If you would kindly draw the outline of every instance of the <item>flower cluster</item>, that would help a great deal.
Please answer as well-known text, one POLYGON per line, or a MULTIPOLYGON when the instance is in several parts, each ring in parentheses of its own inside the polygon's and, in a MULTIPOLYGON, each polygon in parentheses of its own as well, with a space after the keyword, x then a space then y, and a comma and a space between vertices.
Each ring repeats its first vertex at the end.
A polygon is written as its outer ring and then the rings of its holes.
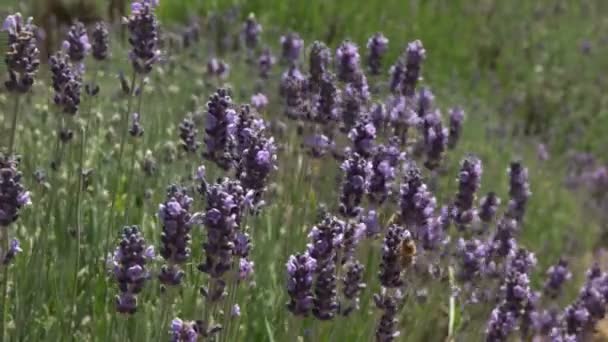
POLYGON ((7 227, 18 219, 20 210, 25 206, 31 204, 30 193, 27 191, 22 183, 22 176, 18 169, 18 161, 10 157, 0 156, 0 227, 7 227))
POLYGON ((528 179, 528 170, 523 166, 521 162, 512 162, 508 171, 510 179, 510 184, 509 193, 510 199, 508 207, 507 215, 519 222, 521 222, 524 216, 528 199, 531 195, 528 179))
POLYGON ((36 45, 36 28, 33 24, 31 18, 24 22, 20 13, 7 16, 1 30, 8 32, 8 44, 5 57, 9 78, 5 83, 7 90, 11 92, 22 93, 28 92, 32 86, 40 64, 39 55, 39 51, 36 45))
POLYGON ((372 75, 379 75, 381 71, 382 63, 382 58, 388 49, 388 45, 389 41, 382 33, 378 32, 368 39, 367 46, 368 51, 367 60, 367 64, 372 75))
POLYGON ((101 61, 108 59, 109 43, 109 34, 105 22, 97 22, 92 34, 92 44, 91 42, 92 50, 92 55, 96 60, 101 61))
POLYGON ((361 72, 359 62, 360 64, 360 58, 357 45, 350 41, 345 41, 340 45, 336 51, 336 60, 337 75, 339 80, 343 82, 352 82, 355 80, 356 74, 361 72))
POLYGON ((298 33, 291 32, 286 35, 281 37, 280 41, 282 48, 282 58, 286 61, 292 64, 296 63, 299 58, 302 51, 304 45, 304 41, 300 37, 298 33))
POLYGON ((312 290, 314 273, 317 268, 316 260, 310 256, 308 252, 300 254, 291 255, 286 265, 287 271, 287 290, 290 297, 290 300, 287 306, 288 310, 297 316, 307 316, 314 306, 312 290))
POLYGON ((262 26, 257 21, 254 14, 250 13, 243 27, 242 35, 244 39, 246 47, 250 49, 255 49, 259 41, 259 37, 262 31, 262 26))
POLYGON ((344 174, 344 178, 342 183, 342 187, 340 197, 340 214, 346 217, 355 217, 359 215, 362 209, 360 205, 364 195, 368 188, 369 184, 369 179, 371 172, 371 163, 362 156, 357 153, 351 153, 347 159, 342 163, 341 168, 344 174))
POLYGON ((331 51, 324 43, 319 41, 314 41, 310 49, 309 62, 310 84, 311 90, 315 92, 320 89, 323 78, 329 71, 328 69, 331 62, 331 51))
POLYGON ((197 135, 198 131, 194 122, 191 117, 185 117, 182 121, 179 126, 179 130, 180 144, 184 151, 191 153, 195 153, 197 150, 200 144, 197 140, 197 135))
POLYGON ((406 51, 406 62, 405 71, 401 83, 401 91, 403 95, 410 97, 414 96, 416 85, 420 77, 421 65, 426 57, 426 52, 420 40, 416 40, 408 44, 406 51))
POLYGON ((158 1, 150 0, 135 0, 131 5, 131 13, 127 20, 127 25, 129 32, 129 39, 132 49, 129 55, 134 69, 137 73, 145 75, 151 72, 153 64, 157 62, 160 56, 160 52, 158 48, 159 33, 158 32, 158 24, 154 9, 158 1))
POLYGON ((481 183, 482 167, 480 159, 474 156, 469 156, 461 161, 458 179, 459 188, 453 206, 453 219, 455 223, 460 230, 465 230, 468 225, 473 221, 477 214, 474 204, 476 195, 481 183))
POLYGON ((65 53, 59 52, 49 58, 49 63, 52 75, 52 83, 55 93, 54 100, 55 104, 62 108, 63 112, 67 114, 74 115, 77 113, 80 103, 81 81, 81 76, 67 59, 65 53))
POLYGON ((91 43, 90 45, 86 28, 83 23, 76 21, 70 28, 68 32, 66 40, 63 43, 63 49, 67 54, 71 62, 75 64, 79 64, 83 62, 84 59, 91 49, 91 43))
POLYGON ((401 211, 400 216, 401 222, 409 228, 414 229, 414 233, 425 226, 434 213, 436 205, 436 200, 432 193, 427 188, 422 179, 422 174, 412 160, 406 165, 404 178, 400 190, 400 199, 399 203, 401 211))
POLYGON ((205 124, 205 131, 206 135, 204 139, 206 146, 206 150, 203 154, 204 157, 211 160, 221 167, 227 170, 231 167, 233 158, 232 153, 234 142, 234 136, 237 120, 237 115, 235 111, 232 107, 232 101, 228 90, 224 89, 218 89, 216 93, 211 96, 207 104, 207 114, 205 124))

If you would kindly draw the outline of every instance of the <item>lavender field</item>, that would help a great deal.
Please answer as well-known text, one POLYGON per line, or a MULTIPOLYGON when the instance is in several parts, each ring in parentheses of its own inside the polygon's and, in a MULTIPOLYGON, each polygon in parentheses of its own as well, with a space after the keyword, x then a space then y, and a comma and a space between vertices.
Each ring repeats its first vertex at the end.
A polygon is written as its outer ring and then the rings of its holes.
POLYGON ((2 89, 0 93, 0 341, 452 341, 608 341, 608 224, 608 123, 606 65, 608 38, 607 4, 602 1, 441 1, 208 1, 132 0, 123 20, 72 21, 62 29, 44 32, 39 2, 0 4, 4 16, 0 41, 2 89))

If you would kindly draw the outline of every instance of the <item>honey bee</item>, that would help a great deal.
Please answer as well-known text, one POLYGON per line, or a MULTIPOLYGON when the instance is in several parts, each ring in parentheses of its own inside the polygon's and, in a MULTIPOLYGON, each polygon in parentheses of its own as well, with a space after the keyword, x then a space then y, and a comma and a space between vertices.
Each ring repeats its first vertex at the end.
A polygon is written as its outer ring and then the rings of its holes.
POLYGON ((407 235, 402 241, 399 247, 399 259, 401 264, 403 268, 407 268, 413 264, 415 260, 416 254, 416 247, 415 243, 411 237, 411 236, 407 235))

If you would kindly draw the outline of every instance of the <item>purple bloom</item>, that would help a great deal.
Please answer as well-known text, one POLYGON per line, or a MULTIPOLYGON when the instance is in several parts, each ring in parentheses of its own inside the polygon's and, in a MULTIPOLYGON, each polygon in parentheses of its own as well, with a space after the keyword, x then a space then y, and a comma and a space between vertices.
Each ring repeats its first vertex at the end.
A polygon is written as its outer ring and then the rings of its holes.
POLYGON ((461 134, 463 121, 464 121, 464 110, 458 107, 449 110, 449 128, 448 143, 448 147, 451 149, 455 148, 456 144, 457 144, 461 134))
POLYGON ((268 78, 269 76, 270 71, 272 67, 276 62, 275 58, 272 54, 270 50, 271 49, 266 48, 262 52, 259 57, 258 62, 260 77, 264 79, 268 78))
POLYGON ((400 216, 401 222, 407 227, 413 230, 416 235, 418 231, 427 225, 428 221, 432 216, 435 210, 436 204, 436 199, 423 182, 421 173, 413 161, 406 163, 405 174, 400 191, 400 199, 399 203, 401 211, 400 216))
POLYGON ((552 297, 557 297, 561 292, 564 283, 572 277, 572 273, 568 270, 568 263, 565 259, 560 259, 558 263, 552 266, 548 269, 546 274, 547 278, 544 287, 545 292, 549 294, 552 297))
POLYGON ((382 229, 379 221, 377 212, 374 210, 370 210, 370 211, 360 216, 360 221, 365 227, 365 232, 366 236, 371 237, 379 234, 382 229))
POLYGON ((128 226, 123 229, 122 238, 112 257, 108 262, 112 269, 114 278, 118 284, 120 294, 116 298, 116 307, 118 312, 132 314, 136 312, 137 306, 136 296, 143 288, 145 281, 149 278, 149 274, 146 265, 154 255, 153 250, 151 246, 147 246, 145 241, 137 226, 128 226))
POLYGON ((171 342, 196 342, 198 339, 198 335, 195 326, 195 322, 185 322, 178 318, 175 318, 171 323, 170 333, 171 337, 171 342))
POLYGON ((310 136, 305 139, 304 146, 308 147, 308 152, 312 157, 317 158, 324 156, 329 150, 333 149, 334 145, 333 141, 325 135, 319 134, 315 134, 317 135, 310 136))
POLYGON ((291 64, 294 64, 299 58, 304 45, 304 41, 300 37, 298 33, 291 32, 286 35, 281 37, 280 41, 282 48, 282 58, 291 64))
MULTIPOLYGON (((22 252, 23 251, 20 246, 20 243, 18 239, 13 238, 12 240, 11 238, 9 245, 9 250, 5 251, 4 255, 2 259, 2 265, 6 266, 10 264, 12 260, 16 257, 17 254, 22 252)), ((0 252, 2 251, 0 248, 0 252)))
POLYGON ((331 58, 332 58, 330 49, 322 42, 318 41, 314 41, 312 45, 310 51, 309 62, 310 84, 312 90, 316 92, 317 89, 320 89, 322 80, 328 72, 329 65, 331 62, 331 58))
POLYGON ((501 202, 500 200, 494 192, 490 192, 480 200, 479 210, 478 215, 481 220, 486 223, 490 223, 495 217, 501 202))
POLYGON ((340 308, 342 315, 347 316, 354 310, 357 310, 359 306, 359 296, 361 292, 366 286, 363 277, 364 267, 358 260, 352 260, 347 262, 344 266, 346 272, 342 279, 343 286, 342 286, 344 298, 347 300, 340 308))
POLYGON ((143 136, 144 132, 143 126, 141 124, 141 116, 137 113, 133 113, 131 119, 132 119, 131 124, 129 130, 130 135, 135 138, 143 136))
POLYGON ((353 153, 340 165, 344 175, 340 197, 340 213, 345 217, 354 217, 358 216, 362 209, 360 206, 363 196, 367 190, 369 185, 369 179, 371 172, 371 163, 362 156, 356 153, 353 153))
POLYGON ((293 119, 300 119, 306 116, 305 100, 307 96, 307 82, 305 78, 295 66, 292 66, 282 75, 280 89, 280 94, 285 100, 285 113, 288 118, 293 119))
POLYGON ((453 219, 457 226, 461 230, 465 230, 469 224, 473 221, 477 214, 474 204, 476 193, 480 187, 482 171, 482 167, 481 160, 474 156, 469 156, 461 161, 460 169, 458 179, 459 189, 456 195, 453 208, 453 219))
POLYGON ((9 92, 25 93, 29 91, 34 83, 34 79, 40 64, 39 55, 39 51, 36 45, 36 28, 33 24, 31 18, 24 23, 20 13, 7 16, 1 31, 8 31, 8 42, 5 57, 9 79, 4 83, 9 92))
POLYGON ((528 170, 523 166, 521 162, 512 162, 508 171, 510 182, 509 194, 510 198, 509 204, 507 212, 507 216, 514 219, 520 223, 523 219, 528 199, 531 195, 530 188, 528 181, 528 170))
POLYGON ((405 76, 405 72, 406 68, 404 58, 400 56, 394 65, 392 65, 389 71, 390 77, 389 86, 392 93, 396 94, 400 93, 401 84, 405 76))
POLYGON ((244 258, 241 258, 239 262, 239 279, 242 280, 246 280, 250 278, 254 272, 254 262, 248 260, 244 258))
POLYGON ((91 45, 89 41, 87 33, 86 28, 83 23, 76 21, 70 28, 68 32, 66 41, 64 43, 64 48, 66 48, 66 52, 70 59, 71 63, 82 63, 84 59, 91 49, 91 45))
POLYGON ((207 104, 207 113, 205 130, 206 135, 204 139, 206 146, 206 150, 203 154, 204 157, 214 162, 223 169, 228 170, 232 165, 233 156, 234 136, 237 121, 237 115, 235 111, 232 107, 232 101, 228 90, 224 89, 218 89, 216 93, 211 96, 207 104))
POLYGON ((367 59, 367 63, 370 70, 371 74, 376 75, 380 74, 380 70, 382 66, 382 58, 388 49, 388 45, 389 41, 382 33, 379 32, 370 37, 367 43, 368 54, 367 59))
POLYGON ((401 84, 401 90, 402 94, 409 97, 414 96, 416 85, 420 77, 421 65, 426 57, 426 52, 420 40, 416 40, 408 44, 406 51, 406 69, 401 84))
POLYGON ((341 95, 340 91, 336 85, 335 76, 331 73, 327 72, 322 75, 319 84, 319 95, 315 103, 314 110, 314 121, 315 121, 323 125, 327 125, 332 122, 338 121, 340 115, 339 110, 339 106, 341 95))
POLYGON ((474 280, 482 275, 484 271, 484 266, 489 253, 487 246, 482 242, 476 239, 469 240, 465 240, 461 238, 458 242, 458 249, 461 265, 458 277, 460 280, 469 282, 474 280))
POLYGON ((254 14, 250 13, 243 27, 242 35, 244 39, 246 46, 250 49, 255 49, 259 41, 259 37, 262 31, 262 26, 257 21, 254 14))
POLYGON ((365 158, 369 158, 374 152, 374 141, 376 138, 376 128, 367 115, 363 115, 357 121, 354 126, 349 132, 348 137, 353 143, 353 151, 358 154, 365 158))
POLYGON ((260 110, 266 107, 269 103, 268 99, 265 94, 261 93, 257 93, 253 95, 252 94, 250 101, 252 106, 257 109, 260 110))
POLYGON ((336 51, 336 59, 337 75, 339 80, 343 82, 352 82, 355 80, 356 74, 361 72, 359 64, 360 58, 357 45, 350 41, 344 41, 338 48, 336 51))
POLYGON ((314 273, 317 268, 317 261, 307 253, 291 255, 286 265, 287 273, 287 291, 290 297, 290 300, 287 306, 290 312, 297 316, 307 316, 310 312, 313 306, 313 297, 312 293, 313 277, 314 273))
POLYGON ((107 28, 105 22, 98 22, 95 26, 94 30, 92 34, 92 54, 95 59, 99 61, 106 60, 108 56, 109 44, 109 36, 107 28))
POLYGON ((442 161, 443 155, 446 149, 448 140, 448 130, 442 126, 441 117, 439 111, 429 113, 424 116, 423 123, 424 142, 427 158, 425 165, 428 169, 432 170, 438 167, 442 161))
POLYGON ((377 326, 375 335, 378 342, 390 342, 395 340, 400 334, 398 327, 398 321, 397 317, 398 315, 397 296, 384 293, 382 294, 374 294, 374 301, 378 309, 382 310, 382 314, 377 326))
POLYGON ((50 57, 49 61, 52 77, 53 88, 55 92, 54 99, 55 104, 61 107, 66 114, 75 115, 78 110, 80 102, 81 82, 81 75, 67 59, 65 54, 58 52, 58 53, 50 57))
POLYGON ((518 230, 517 222, 514 220, 504 217, 497 223, 496 231, 492 239, 491 247, 492 249, 492 254, 501 257, 505 257, 513 250, 517 247, 515 236, 518 230))
POLYGON ((403 285, 402 274, 404 269, 406 260, 402 259, 401 250, 402 244, 406 244, 413 243, 412 237, 409 231, 398 225, 391 225, 388 229, 384 238, 382 250, 382 259, 379 272, 379 277, 381 285, 386 288, 397 288, 403 285))
POLYGON ((129 54, 134 69, 137 73, 145 75, 152 71, 152 65, 157 62, 160 56, 160 52, 158 49, 158 23, 154 11, 157 1, 141 0, 132 2, 132 11, 130 15, 127 19, 127 26, 130 34, 129 39, 132 49, 129 54))
POLYGON ((20 210, 25 206, 30 205, 30 194, 25 188, 22 183, 22 176, 18 169, 18 161, 9 157, 0 156, 0 227, 7 227, 18 219, 20 210))
POLYGON ((224 79, 228 77, 230 71, 230 67, 227 63, 222 60, 216 58, 212 58, 208 61, 207 66, 207 74, 211 76, 221 78, 219 79, 224 79))
POLYGON ((195 153, 197 150, 200 144, 197 140, 198 131, 192 117, 188 116, 183 119, 179 126, 180 145, 186 152, 195 153))
POLYGON ((191 224, 191 218, 190 209, 193 199, 187 194, 185 189, 176 185, 171 185, 167 192, 167 200, 159 206, 158 217, 162 225, 163 229, 161 236, 161 242, 160 255, 166 260, 168 264, 164 265, 159 276, 161 283, 168 285, 179 285, 185 273, 177 266, 184 263, 190 258, 191 224))
POLYGON ((381 204, 391 195, 392 182, 394 181, 396 173, 394 164, 392 158, 394 158, 391 154, 391 146, 379 145, 372 158, 372 171, 369 184, 368 193, 370 201, 374 203, 381 204))

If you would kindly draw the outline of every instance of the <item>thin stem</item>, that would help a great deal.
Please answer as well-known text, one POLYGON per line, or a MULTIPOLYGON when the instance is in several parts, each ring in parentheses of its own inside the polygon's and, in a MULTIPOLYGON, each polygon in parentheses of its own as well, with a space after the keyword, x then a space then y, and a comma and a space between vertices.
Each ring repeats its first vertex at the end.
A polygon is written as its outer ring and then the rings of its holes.
POLYGON ((11 131, 9 143, 8 150, 7 152, 9 157, 13 152, 14 146, 16 133, 17 119, 19 111, 20 97, 20 95, 16 95, 14 104, 13 115, 11 126, 11 131))
MULTIPOLYGON (((5 341, 6 331, 5 332, 8 309, 7 308, 8 282, 9 273, 8 270, 8 264, 4 268, 3 277, 2 304, 0 307, 2 318, 1 316, 0 323, 0 341, 5 341)), ((10 244, 8 234, 8 227, 4 227, 4 229, 0 229, 0 243, 2 254, 0 254, 3 260, 3 255, 9 250, 10 244)), ((1 264, 0 263, 0 267, 3 267, 1 264)))
POLYGON ((81 211, 81 197, 83 176, 82 172, 84 164, 84 155, 86 140, 86 129, 81 127, 81 141, 79 161, 79 168, 77 169, 78 183, 77 181, 78 187, 76 193, 76 219, 77 241, 77 251, 73 289, 73 300, 72 300, 74 320, 77 316, 77 307, 76 303, 78 290, 78 274, 80 265, 81 251, 81 232, 82 228, 81 211))

